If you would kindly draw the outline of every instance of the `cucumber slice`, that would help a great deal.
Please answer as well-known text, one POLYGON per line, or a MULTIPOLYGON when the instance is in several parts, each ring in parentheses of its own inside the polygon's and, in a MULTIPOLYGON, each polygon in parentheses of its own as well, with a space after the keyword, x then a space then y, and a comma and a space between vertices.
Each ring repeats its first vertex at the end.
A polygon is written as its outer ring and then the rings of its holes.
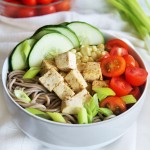
POLYGON ((43 59, 46 59, 53 58, 59 54, 62 53, 66 52, 72 49, 73 47, 73 45, 71 41, 65 36, 59 33, 50 33, 43 36, 43 37, 36 42, 31 51, 28 58, 28 63, 30 67, 40 67, 43 59))
POLYGON ((43 36, 49 33, 61 33, 56 31, 57 30, 47 30, 43 28, 38 30, 33 34, 33 36, 31 38, 38 40, 43 36))
POLYGON ((33 38, 34 38, 38 39, 41 35, 45 35, 44 34, 49 32, 50 31, 57 31, 64 35, 70 39, 74 46, 74 48, 78 48, 80 45, 80 44, 79 40, 77 36, 72 30, 65 26, 59 25, 47 25, 45 26, 44 26, 37 30, 33 36, 33 38))
POLYGON ((73 31, 74 31, 78 38, 80 42, 80 45, 97 45, 101 43, 104 43, 104 37, 102 33, 101 33, 99 29, 87 23, 83 22, 75 21, 77 22, 72 22, 67 25, 67 27, 68 27, 73 31))
POLYGON ((27 58, 30 51, 35 42, 35 40, 33 39, 27 39, 23 41, 18 44, 13 50, 9 58, 10 71, 11 70, 22 70, 27 68, 27 58))

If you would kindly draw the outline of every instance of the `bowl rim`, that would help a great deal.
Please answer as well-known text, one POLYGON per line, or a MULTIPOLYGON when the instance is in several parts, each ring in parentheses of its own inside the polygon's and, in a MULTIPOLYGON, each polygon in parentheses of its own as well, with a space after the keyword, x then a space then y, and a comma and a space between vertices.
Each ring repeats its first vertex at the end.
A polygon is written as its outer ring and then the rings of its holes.
POLYGON ((24 8, 40 8, 44 7, 51 6, 58 4, 64 1, 65 0, 59 0, 55 2, 52 2, 48 4, 39 4, 34 6, 28 5, 18 4, 5 1, 1 0, 0 0, 0 4, 4 4, 5 5, 17 7, 24 8))
MULTIPOLYGON (((144 101, 144 96, 147 91, 148 87, 148 83, 149 81, 147 77, 147 79, 144 86, 144 89, 141 96, 137 102, 130 108, 126 111, 119 115, 113 118, 106 120, 101 121, 99 122, 88 124, 71 124, 56 122, 39 117, 27 111, 22 107, 14 100, 13 99, 9 93, 6 86, 6 80, 5 82, 3 76, 4 72, 5 68, 4 68, 6 64, 7 62, 8 64, 8 58, 9 57, 5 58, 2 68, 2 81, 3 87, 6 93, 9 98, 9 100, 10 100, 22 111, 26 114, 33 118, 43 122, 46 123, 60 126, 69 127, 78 128, 83 127, 87 127, 100 125, 107 124, 113 122, 118 119, 123 117, 137 107, 137 105, 141 105, 139 104, 143 102, 141 101, 144 101)), ((142 63, 143 63, 145 69, 147 70, 146 65, 144 61, 141 57, 137 50, 135 48, 132 44, 132 43, 128 41, 129 40, 123 38, 119 38, 120 39, 126 42, 129 46, 131 50, 132 51, 140 58, 142 63)), ((116 36, 112 33, 107 32, 107 30, 101 30, 102 34, 106 34, 106 35, 110 36, 110 39, 117 38, 119 37, 116 36)))

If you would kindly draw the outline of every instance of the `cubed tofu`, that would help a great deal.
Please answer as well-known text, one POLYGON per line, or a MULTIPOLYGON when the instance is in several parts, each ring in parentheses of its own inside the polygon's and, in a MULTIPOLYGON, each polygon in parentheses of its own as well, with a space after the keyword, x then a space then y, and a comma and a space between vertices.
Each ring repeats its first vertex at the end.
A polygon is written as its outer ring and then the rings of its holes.
POLYGON ((83 105, 84 102, 89 100, 90 98, 89 94, 90 95, 86 89, 83 90, 74 96, 70 99, 65 101, 62 101, 62 107, 61 105, 62 113, 71 114, 77 114, 79 110, 80 109, 84 106, 83 105))
POLYGON ((46 59, 42 61, 41 70, 40 72, 42 76, 43 75, 52 68, 56 69, 54 70, 58 70, 58 69, 55 65, 55 61, 54 61, 50 59, 46 59))
POLYGON ((64 71, 68 71, 72 69, 76 69, 77 68, 76 61, 76 55, 74 53, 70 52, 66 52, 66 53, 61 54, 56 57, 55 60, 56 65, 60 70, 64 71))
POLYGON ((50 69, 50 70, 41 77, 39 79, 40 83, 51 92, 60 82, 64 81, 63 77, 53 68, 50 69))
POLYGON ((101 80, 103 81, 99 80, 96 80, 92 82, 92 89, 99 87, 101 88, 104 87, 108 87, 109 85, 109 80, 101 80))
POLYGON ((76 70, 71 70, 65 77, 66 82, 68 83, 75 93, 76 93, 87 87, 87 84, 83 77, 79 71, 75 69, 76 70))
POLYGON ((64 82, 60 82, 53 90, 61 100, 67 100, 74 96, 75 94, 71 88, 65 83, 64 82))
POLYGON ((85 68, 86 64, 87 63, 78 63, 77 65, 77 69, 82 73, 85 68))
POLYGON ((98 62, 87 62, 84 70, 83 71, 83 76, 85 80, 91 82, 95 80, 100 80, 98 79, 102 80, 102 75, 100 67, 100 63, 98 62))

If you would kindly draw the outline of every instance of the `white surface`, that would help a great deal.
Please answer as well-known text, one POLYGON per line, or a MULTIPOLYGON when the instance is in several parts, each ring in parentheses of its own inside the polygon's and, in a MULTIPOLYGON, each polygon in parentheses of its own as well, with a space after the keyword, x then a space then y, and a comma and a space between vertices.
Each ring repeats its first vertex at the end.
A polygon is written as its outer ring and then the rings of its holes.
MULTIPOLYGON (((144 49, 143 51, 144 46, 144 42, 137 38, 135 32, 129 24, 121 20, 116 12, 102 0, 93 0, 91 5, 91 2, 87 0, 82 0, 84 1, 76 0, 74 11, 78 9, 78 11, 86 14, 69 13, 69 12, 64 13, 60 13, 49 15, 42 17, 38 17, 27 19, 9 19, 4 17, 0 17, 0 66, 2 69, 2 63, 4 59, 9 53, 14 46, 20 41, 29 36, 39 27, 46 24, 52 24, 59 23, 65 21, 70 21, 77 20, 86 21, 94 25, 103 29, 108 29, 112 31, 119 37, 123 37, 128 39, 135 45, 147 64, 148 69, 150 74, 150 56, 144 49), (84 3, 87 2, 87 5, 84 3)), ((11 116, 7 111, 7 107, 5 105, 5 100, 2 93, 2 85, 0 85, 0 150, 47 150, 49 149, 32 140, 27 137, 14 125, 12 121, 11 116)), ((149 110, 150 103, 148 94, 143 109, 137 123, 132 126, 129 130, 123 137, 112 144, 97 150, 142 150, 142 149, 146 150, 150 149, 150 117, 149 119, 150 113, 150 108, 149 110)))

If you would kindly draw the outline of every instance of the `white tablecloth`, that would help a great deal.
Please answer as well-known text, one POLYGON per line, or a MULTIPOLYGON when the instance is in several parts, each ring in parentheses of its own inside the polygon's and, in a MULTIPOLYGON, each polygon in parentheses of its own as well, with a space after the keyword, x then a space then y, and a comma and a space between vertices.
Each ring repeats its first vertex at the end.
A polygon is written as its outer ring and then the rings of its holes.
MULTIPOLYGON (((144 42, 140 39, 138 37, 136 33, 132 27, 126 22, 121 20, 118 14, 111 6, 107 5, 107 3, 102 0, 91 0, 93 1, 85 0, 76 0, 74 4, 73 11, 77 11, 79 13, 73 12, 65 12, 48 15, 41 17, 37 17, 25 19, 10 19, 0 16, 0 68, 2 68, 2 64, 4 60, 15 45, 19 42, 25 38, 30 36, 36 29, 43 25, 48 24, 53 24, 60 23, 64 21, 72 21, 76 20, 85 21, 90 23, 102 29, 108 30, 108 32, 113 32, 116 36, 126 38, 132 42, 136 47, 136 48, 144 59, 147 65, 150 74, 150 56, 144 49, 144 42)), ((53 150, 44 146, 30 139, 19 130, 12 121, 11 115, 9 113, 5 104, 5 100, 3 96, 1 80, 0 81, 0 150, 53 150)), ((150 104, 148 92, 143 109, 137 121, 128 131, 124 136, 115 142, 105 147, 97 149, 100 150, 142 150, 142 149, 146 150, 150 150, 150 117, 149 119, 150 113, 150 108, 149 110, 150 104)), ((150 92, 150 85, 149 90, 150 92)), ((1 76, 1 70, 0 73, 1 76)))

